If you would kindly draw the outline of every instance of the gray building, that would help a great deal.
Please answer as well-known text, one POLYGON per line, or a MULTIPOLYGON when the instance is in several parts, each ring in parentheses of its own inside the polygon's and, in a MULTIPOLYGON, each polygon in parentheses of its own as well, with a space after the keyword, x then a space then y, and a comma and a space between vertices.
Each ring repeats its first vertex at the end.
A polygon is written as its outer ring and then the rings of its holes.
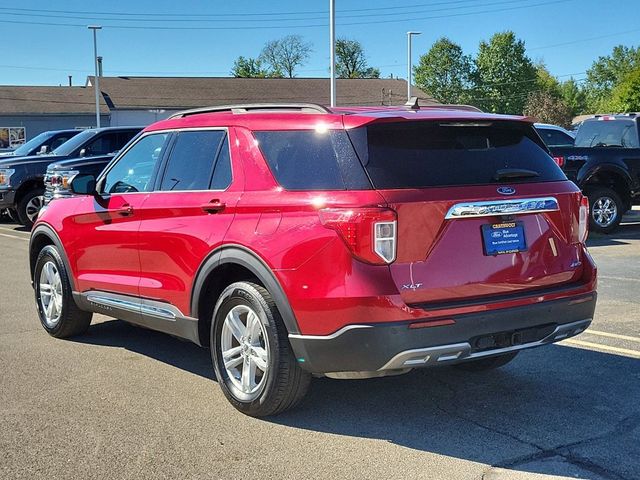
MULTIPOLYGON (((12 134, 24 133, 24 139, 29 140, 43 131, 61 129, 95 127, 96 122, 95 111, 95 98, 93 89, 84 87, 0 86, 0 143, 3 143, 3 137, 6 131, 12 134)), ((110 113, 105 101, 101 99, 101 124, 108 127, 110 120, 110 113)))
MULTIPOLYGON (((222 77, 100 77, 100 88, 110 112, 112 126, 145 125, 164 118, 178 111, 195 107, 248 103, 281 102, 306 102, 324 104, 329 104, 330 86, 328 78, 244 78, 222 77)), ((401 79, 338 79, 336 89, 338 106, 400 105, 406 102, 406 81, 401 79)), ((422 105, 439 103, 414 86, 413 95, 422 99, 422 105)), ((91 90, 95 77, 88 77, 87 85, 91 90)))

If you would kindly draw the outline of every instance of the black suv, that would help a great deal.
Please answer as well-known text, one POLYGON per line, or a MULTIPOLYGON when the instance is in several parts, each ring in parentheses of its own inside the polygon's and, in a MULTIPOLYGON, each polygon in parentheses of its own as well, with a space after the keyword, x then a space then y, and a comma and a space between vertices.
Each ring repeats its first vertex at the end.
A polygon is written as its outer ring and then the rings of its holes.
POLYGON ((13 159, 17 157, 23 157, 35 155, 42 155, 49 154, 54 150, 82 131, 78 129, 69 129, 65 130, 60 130, 46 131, 41 133, 11 152, 0 153, 0 161, 9 157, 13 159))
POLYGON ((588 196, 590 204, 590 230, 608 234, 618 227, 624 213, 634 205, 640 204, 640 113, 629 114, 598 115, 584 121, 578 129, 574 145, 570 147, 549 147, 552 155, 557 164, 562 168, 569 179, 574 181, 588 196))
POLYGON ((86 157, 110 155, 112 156, 137 134, 141 131, 142 127, 108 127, 97 129, 90 129, 82 131, 47 155, 35 155, 17 158, 0 159, 0 210, 8 209, 12 218, 28 228, 32 226, 44 202, 44 178, 48 165, 54 162, 79 157, 86 157))

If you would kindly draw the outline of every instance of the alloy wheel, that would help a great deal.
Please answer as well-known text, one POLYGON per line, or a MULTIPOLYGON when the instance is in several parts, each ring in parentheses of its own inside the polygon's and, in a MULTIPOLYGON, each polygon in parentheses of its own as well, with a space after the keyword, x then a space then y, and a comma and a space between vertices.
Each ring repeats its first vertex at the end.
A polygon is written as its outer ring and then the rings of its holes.
POLYGON ((39 299, 45 322, 48 328, 52 328, 56 326, 60 319, 62 311, 63 300, 62 283, 60 273, 54 262, 48 261, 43 267, 40 274, 39 285, 39 299))
POLYGON ((44 195, 39 195, 41 196, 36 196, 29 200, 26 206, 26 214, 28 218, 32 223, 36 221, 39 212, 44 204, 44 195))
POLYGON ((616 202, 611 198, 606 196, 602 196, 595 201, 591 208, 591 214, 594 221, 600 228, 606 228, 613 224, 616 219, 618 212, 616 202))

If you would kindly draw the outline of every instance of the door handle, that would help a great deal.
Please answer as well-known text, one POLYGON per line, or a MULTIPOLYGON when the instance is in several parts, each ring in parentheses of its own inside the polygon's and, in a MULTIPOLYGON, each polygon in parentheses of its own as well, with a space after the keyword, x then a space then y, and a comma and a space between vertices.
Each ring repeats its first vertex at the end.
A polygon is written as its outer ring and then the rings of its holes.
POLYGON ((202 210, 206 212, 211 214, 216 213, 222 210, 226 207, 226 204, 218 199, 213 199, 208 203, 201 206, 202 210))
POLYGON ((133 214, 133 208, 132 206, 128 204, 124 204, 119 208, 115 211, 120 215, 125 216, 129 216, 133 214))

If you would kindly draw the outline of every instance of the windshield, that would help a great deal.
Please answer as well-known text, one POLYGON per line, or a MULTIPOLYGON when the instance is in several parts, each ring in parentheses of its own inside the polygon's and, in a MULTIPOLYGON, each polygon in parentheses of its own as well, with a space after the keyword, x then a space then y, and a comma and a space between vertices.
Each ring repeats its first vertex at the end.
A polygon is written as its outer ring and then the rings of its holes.
POLYGON ((575 147, 610 147, 639 148, 638 133, 636 123, 632 120, 617 119, 615 120, 590 120, 583 123, 578 130, 575 142, 575 147))
POLYGON ((51 132, 43 132, 19 147, 15 151, 14 149, 13 155, 20 156, 24 156, 29 155, 29 153, 50 138, 54 134, 51 132))
POLYGON ((62 156, 71 155, 76 149, 80 147, 97 133, 96 130, 91 129, 83 131, 61 145, 53 151, 53 154, 62 156))

